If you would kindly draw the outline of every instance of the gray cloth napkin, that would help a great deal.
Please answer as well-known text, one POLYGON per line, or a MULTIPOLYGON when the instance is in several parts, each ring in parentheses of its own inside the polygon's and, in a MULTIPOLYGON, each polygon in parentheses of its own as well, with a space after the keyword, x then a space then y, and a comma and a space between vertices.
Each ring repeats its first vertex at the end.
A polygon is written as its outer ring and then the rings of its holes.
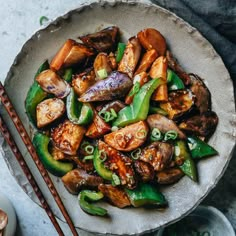
MULTIPOLYGON (((151 0, 153 3, 158 5, 171 11, 189 23, 194 27, 198 29, 202 34, 213 46, 218 53, 222 58, 230 74, 233 81, 235 90, 236 90, 236 23, 236 0, 213 0, 209 1, 203 0, 151 0)), ((236 91, 234 91, 234 92, 236 96, 236 91)))

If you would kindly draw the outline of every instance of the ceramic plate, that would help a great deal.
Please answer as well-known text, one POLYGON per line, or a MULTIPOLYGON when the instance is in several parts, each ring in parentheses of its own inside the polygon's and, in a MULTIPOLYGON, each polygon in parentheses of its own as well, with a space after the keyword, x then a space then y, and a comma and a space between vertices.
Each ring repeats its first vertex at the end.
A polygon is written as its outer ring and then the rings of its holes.
MULTIPOLYGON (((117 25, 122 31, 122 37, 126 40, 145 27, 152 27, 158 29, 165 37, 169 47, 186 71, 197 74, 204 79, 211 92, 213 109, 219 115, 219 124, 215 133, 209 142, 219 151, 219 155, 214 157, 203 160, 198 164, 199 176, 199 183, 194 183, 188 177, 184 177, 177 184, 161 189, 169 202, 169 207, 161 211, 155 209, 131 208, 122 210, 103 203, 110 214, 110 218, 93 217, 86 214, 79 208, 77 197, 70 194, 66 191, 59 178, 51 176, 61 196, 64 203, 77 227, 92 232, 123 235, 121 234, 136 235, 145 232, 149 232, 174 222, 191 212, 203 199, 216 184, 224 172, 230 159, 235 141, 233 134, 233 123, 234 107, 233 86, 228 73, 221 59, 207 40, 193 27, 172 13, 157 6, 131 2, 120 2, 112 3, 100 1, 72 11, 54 21, 46 28, 37 32, 24 46, 16 58, 5 81, 5 87, 16 109, 28 132, 31 133, 29 122, 25 113, 24 102, 28 89, 32 83, 35 72, 41 63, 46 59, 51 59, 66 39, 71 38, 76 39, 80 35, 93 32, 111 25, 117 25)), ((33 200, 37 202, 35 195, 22 173, 11 152, 3 141, 5 157, 14 176, 25 191, 33 200)), ((34 164, 21 141, 13 128, 10 120, 8 119, 8 124, 15 135, 18 145, 44 193, 50 201, 56 216, 62 218, 39 174, 34 164)), ((7 119, 5 112, 4 118, 7 119)))

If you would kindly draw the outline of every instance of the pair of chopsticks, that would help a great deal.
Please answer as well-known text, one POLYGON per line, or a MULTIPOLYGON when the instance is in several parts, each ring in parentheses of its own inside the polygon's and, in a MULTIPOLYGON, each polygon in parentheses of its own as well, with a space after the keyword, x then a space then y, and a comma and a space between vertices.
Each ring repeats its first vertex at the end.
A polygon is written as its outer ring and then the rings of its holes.
MULTIPOLYGON (((0 96, 1 102, 8 113, 16 128, 21 138, 29 152, 46 184, 63 215, 70 228, 73 235, 77 236, 78 234, 72 221, 58 193, 47 171, 44 167, 39 158, 37 154, 29 136, 23 125, 12 104, 6 92, 4 87, 0 81, 0 96)), ((7 142, 20 165, 24 173, 32 187, 42 205, 55 228, 59 235, 64 235, 64 234, 53 213, 51 209, 39 187, 22 155, 6 125, 0 114, 0 129, 2 134, 7 142)))

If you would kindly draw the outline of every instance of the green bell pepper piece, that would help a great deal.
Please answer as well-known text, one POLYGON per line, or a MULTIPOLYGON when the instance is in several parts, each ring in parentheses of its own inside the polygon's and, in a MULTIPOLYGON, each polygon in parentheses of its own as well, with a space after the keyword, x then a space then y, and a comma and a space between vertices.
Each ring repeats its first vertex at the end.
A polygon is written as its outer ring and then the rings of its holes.
POLYGON ((94 156, 93 161, 94 167, 97 172, 103 179, 111 181, 113 180, 112 174, 113 176, 113 172, 108 169, 104 166, 103 162, 100 158, 99 152, 98 148, 95 148, 94 152, 94 156))
POLYGON ((167 77, 168 89, 169 91, 181 89, 184 89, 185 87, 183 82, 175 72, 169 69, 167 69, 167 77))
POLYGON ((126 192, 130 200, 131 204, 135 207, 145 206, 152 205, 162 206, 167 204, 167 202, 164 196, 161 192, 158 191, 156 187, 150 184, 144 183, 140 183, 138 187, 134 189, 130 190, 131 189, 125 189, 126 192))
POLYGON ((93 117, 93 111, 89 104, 87 103, 83 103, 78 101, 78 98, 72 87, 69 95, 67 96, 66 101, 66 107, 67 115, 70 121, 74 123, 74 124, 83 125, 89 124, 92 121, 93 117))
POLYGON ((124 43, 119 42, 118 45, 116 58, 116 62, 119 63, 121 60, 123 56, 126 46, 126 44, 124 43))
POLYGON ((54 160, 50 153, 49 154, 48 147, 50 139, 49 137, 41 133, 36 133, 34 136, 33 140, 33 144, 40 159, 45 168, 51 173, 56 176, 61 177, 74 168, 73 164, 69 162, 62 162, 54 160))
POLYGON ((180 160, 180 161, 184 160, 183 164, 178 167, 189 177, 194 181, 196 182, 197 180, 197 171, 196 166, 194 162, 191 157, 191 155, 188 149, 186 142, 182 140, 179 140, 175 142, 175 157, 174 157, 176 161, 180 160))
POLYGON ((119 111, 118 116, 114 121, 113 120, 112 126, 123 127, 141 120, 145 120, 147 117, 149 110, 149 105, 151 96, 157 87, 163 83, 160 79, 152 79, 141 87, 141 89, 135 95, 132 103, 119 111))
POLYGON ((69 83, 72 81, 72 76, 73 72, 72 68, 69 68, 65 70, 63 77, 64 80, 69 83))
POLYGON ((160 114, 164 116, 167 116, 168 114, 166 111, 161 108, 152 106, 153 105, 150 105, 149 110, 149 114, 160 114))
POLYGON ((103 198, 105 196, 101 193, 103 192, 97 192, 89 190, 83 190, 80 192, 79 199, 79 203, 82 210, 89 214, 94 215, 103 216, 107 215, 107 210, 103 208, 96 206, 88 202, 89 201, 97 201, 103 198))
POLYGON ((215 149, 200 139, 194 136, 189 136, 188 138, 187 136, 187 141, 191 154, 192 158, 194 159, 198 159, 209 156, 217 155, 218 153, 215 149))
POLYGON ((45 99, 48 95, 45 91, 44 92, 35 79, 41 72, 48 69, 49 67, 48 61, 46 60, 39 68, 36 73, 34 78, 34 82, 31 86, 28 92, 26 97, 25 104, 26 113, 31 123, 35 126, 36 126, 36 108, 39 103, 45 99))

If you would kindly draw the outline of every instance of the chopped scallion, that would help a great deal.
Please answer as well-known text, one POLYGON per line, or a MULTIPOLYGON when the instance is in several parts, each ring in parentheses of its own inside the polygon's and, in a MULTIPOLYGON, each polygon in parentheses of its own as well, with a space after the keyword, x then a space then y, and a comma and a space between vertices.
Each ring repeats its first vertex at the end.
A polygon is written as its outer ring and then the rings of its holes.
POLYGON ((170 130, 166 132, 164 136, 164 139, 165 141, 170 140, 174 140, 178 137, 178 133, 174 130, 170 130))
POLYGON ((114 173, 112 174, 112 178, 114 185, 120 185, 121 183, 119 176, 114 173))
POLYGON ((83 161, 90 160, 91 160, 95 157, 92 155, 87 155, 89 156, 85 156, 83 159, 83 161))
POLYGON ((44 23, 45 22, 49 20, 46 16, 41 16, 39 20, 40 24, 41 27, 44 23))
POLYGON ((142 129, 143 130, 138 130, 135 135, 136 138, 138 139, 142 139, 146 138, 147 134, 146 130, 142 129))
POLYGON ((132 159, 136 160, 139 159, 139 158, 141 154, 141 150, 142 149, 139 148, 135 149, 135 150, 131 152, 131 155, 132 159))
POLYGON ((154 141, 158 141, 162 139, 162 134, 158 128, 153 128, 153 129, 151 133, 151 140, 154 141))
POLYGON ((107 77, 108 75, 107 71, 104 69, 100 69, 102 70, 98 70, 97 73, 100 79, 103 79, 107 77))
POLYGON ((86 150, 84 151, 88 154, 93 154, 94 150, 94 147, 91 145, 87 145, 84 150, 86 150))

